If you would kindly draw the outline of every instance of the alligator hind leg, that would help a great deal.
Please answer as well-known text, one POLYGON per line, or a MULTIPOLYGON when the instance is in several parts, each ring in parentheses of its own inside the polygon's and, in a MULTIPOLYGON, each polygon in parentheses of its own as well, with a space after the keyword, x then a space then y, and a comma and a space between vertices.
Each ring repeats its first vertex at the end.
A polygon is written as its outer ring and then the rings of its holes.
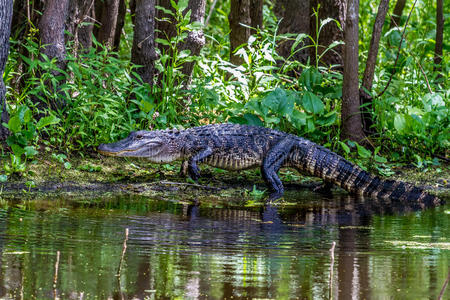
POLYGON ((272 189, 272 193, 269 195, 268 202, 274 201, 283 196, 284 190, 283 184, 277 174, 283 163, 289 154, 292 148, 295 143, 292 139, 286 138, 277 144, 271 149, 267 153, 263 161, 261 169, 262 176, 267 185, 272 189))

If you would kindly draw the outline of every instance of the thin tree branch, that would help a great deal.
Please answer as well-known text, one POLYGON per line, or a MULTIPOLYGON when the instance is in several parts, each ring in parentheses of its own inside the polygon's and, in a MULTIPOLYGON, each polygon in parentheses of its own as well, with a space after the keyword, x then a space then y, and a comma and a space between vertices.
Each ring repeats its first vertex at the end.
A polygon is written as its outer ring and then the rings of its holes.
POLYGON ((445 281, 443 286, 437 299, 440 300, 441 300, 444 294, 446 288, 449 282, 450 278, 450 271, 449 271, 446 281, 445 281))
POLYGON ((218 0, 214 0, 214 1, 211 6, 206 20, 204 26, 206 27, 209 23, 210 19, 216 5, 217 1, 218 0))
POLYGON ((424 78, 425 78, 428 89, 431 94, 433 94, 433 92, 429 83, 429 82, 428 78, 423 69, 420 63, 420 61, 417 61, 418 64, 422 74, 423 74, 424 78))
MULTIPOLYGON (((400 55, 402 43, 404 39, 406 31, 407 26, 409 22, 412 12, 417 2, 417 0, 415 0, 412 7, 410 11, 403 30, 400 42, 399 41, 398 52, 393 66, 395 69, 395 65, 396 67, 400 55)), ((393 71, 385 87, 377 96, 377 97, 381 97, 385 92, 389 86, 392 80, 395 73, 395 71, 393 71)))

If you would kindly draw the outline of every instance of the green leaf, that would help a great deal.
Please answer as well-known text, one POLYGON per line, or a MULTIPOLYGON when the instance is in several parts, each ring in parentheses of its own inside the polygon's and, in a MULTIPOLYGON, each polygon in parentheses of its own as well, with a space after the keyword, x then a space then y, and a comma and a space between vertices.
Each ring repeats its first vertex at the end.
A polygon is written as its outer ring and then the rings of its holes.
POLYGON ((298 34, 291 48, 291 54, 294 53, 294 52, 296 48, 307 36, 305 33, 301 33, 299 34, 298 34))
POLYGON ((15 156, 19 157, 25 152, 24 148, 23 148, 20 146, 16 144, 13 144, 10 146, 15 156))
POLYGON ((141 100, 139 104, 141 110, 146 113, 150 112, 154 107, 154 104, 145 100, 141 100))
POLYGON ((294 101, 293 97, 289 97, 286 92, 286 91, 280 88, 276 88, 274 91, 270 92, 267 96, 263 98, 262 103, 265 106, 275 113, 282 116, 289 115, 292 113, 294 105, 294 101))
POLYGON ((71 169, 71 167, 72 167, 70 162, 65 162, 64 164, 64 168, 67 169, 71 169))
POLYGON ((322 74, 315 68, 311 67, 304 70, 303 71, 300 76, 299 80, 300 84, 304 86, 309 90, 311 90, 316 86, 321 84, 323 78, 322 74))
POLYGON ((0 176, 0 182, 6 182, 8 178, 8 176, 3 174, 1 175, 0 176))
POLYGON ((46 126, 55 124, 59 123, 60 119, 53 115, 49 115, 51 116, 44 117, 40 119, 36 125, 36 128, 39 130, 46 126))
POLYGON ((246 103, 244 107, 247 109, 255 111, 258 114, 263 117, 265 117, 268 113, 268 108, 262 105, 261 104, 258 100, 259 99, 253 99, 246 103))
POLYGON ((260 118, 257 116, 253 114, 246 113, 245 115, 244 113, 244 117, 247 122, 246 124, 254 126, 262 126, 264 125, 260 118))
POLYGON ((38 152, 34 147, 35 146, 28 146, 24 147, 24 152, 27 157, 32 157, 39 153, 38 152))
POLYGON ((406 127, 406 120, 404 116, 405 115, 400 114, 396 114, 394 118, 394 125, 395 129, 400 133, 403 133, 406 127))
POLYGON ((21 122, 26 123, 28 123, 31 119, 31 115, 32 117, 31 111, 27 106, 23 105, 19 108, 18 113, 18 115, 21 122))
POLYGON ((381 163, 387 163, 387 159, 381 156, 375 155, 374 158, 376 162, 381 163))
POLYGON ((324 110, 324 105, 320 98, 313 93, 309 91, 305 91, 305 92, 302 98, 302 105, 305 109, 307 111, 314 114, 321 114, 324 110))
POLYGON ((156 41, 155 42, 162 45, 169 46, 170 46, 170 42, 164 39, 158 38, 154 40, 156 41))
POLYGON ((348 154, 350 153, 350 148, 344 143, 340 141, 338 141, 339 144, 345 153, 348 154))
POLYGON ((16 133, 20 131, 22 126, 20 119, 18 115, 13 115, 15 116, 11 117, 8 123, 8 128, 12 133, 16 133))
POLYGON ((370 150, 368 150, 364 147, 356 143, 357 150, 358 154, 361 158, 367 158, 371 157, 372 154, 370 150))
POLYGON ((306 113, 298 111, 299 110, 294 110, 292 114, 290 116, 290 120, 293 124, 295 128, 300 129, 304 126, 306 125, 307 116, 306 113))

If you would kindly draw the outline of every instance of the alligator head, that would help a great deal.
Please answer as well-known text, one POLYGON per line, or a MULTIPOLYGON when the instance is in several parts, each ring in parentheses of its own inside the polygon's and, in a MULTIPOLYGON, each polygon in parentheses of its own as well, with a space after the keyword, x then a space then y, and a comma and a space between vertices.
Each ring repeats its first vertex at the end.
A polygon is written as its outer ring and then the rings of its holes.
POLYGON ((98 152, 104 155, 110 156, 127 157, 141 157, 146 158, 155 163, 167 163, 181 158, 182 154, 180 144, 178 141, 179 131, 169 130, 160 130, 156 131, 141 131, 133 132, 126 138, 115 143, 105 144, 100 144, 98 148, 98 152))

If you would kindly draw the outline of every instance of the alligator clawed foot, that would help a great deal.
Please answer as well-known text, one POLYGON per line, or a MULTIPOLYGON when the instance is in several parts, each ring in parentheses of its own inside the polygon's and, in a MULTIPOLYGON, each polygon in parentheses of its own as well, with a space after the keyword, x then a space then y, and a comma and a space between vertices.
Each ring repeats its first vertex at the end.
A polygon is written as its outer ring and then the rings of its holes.
POLYGON ((266 201, 267 204, 271 203, 278 202, 281 198, 283 195, 283 193, 276 192, 272 192, 274 193, 271 193, 266 201))

